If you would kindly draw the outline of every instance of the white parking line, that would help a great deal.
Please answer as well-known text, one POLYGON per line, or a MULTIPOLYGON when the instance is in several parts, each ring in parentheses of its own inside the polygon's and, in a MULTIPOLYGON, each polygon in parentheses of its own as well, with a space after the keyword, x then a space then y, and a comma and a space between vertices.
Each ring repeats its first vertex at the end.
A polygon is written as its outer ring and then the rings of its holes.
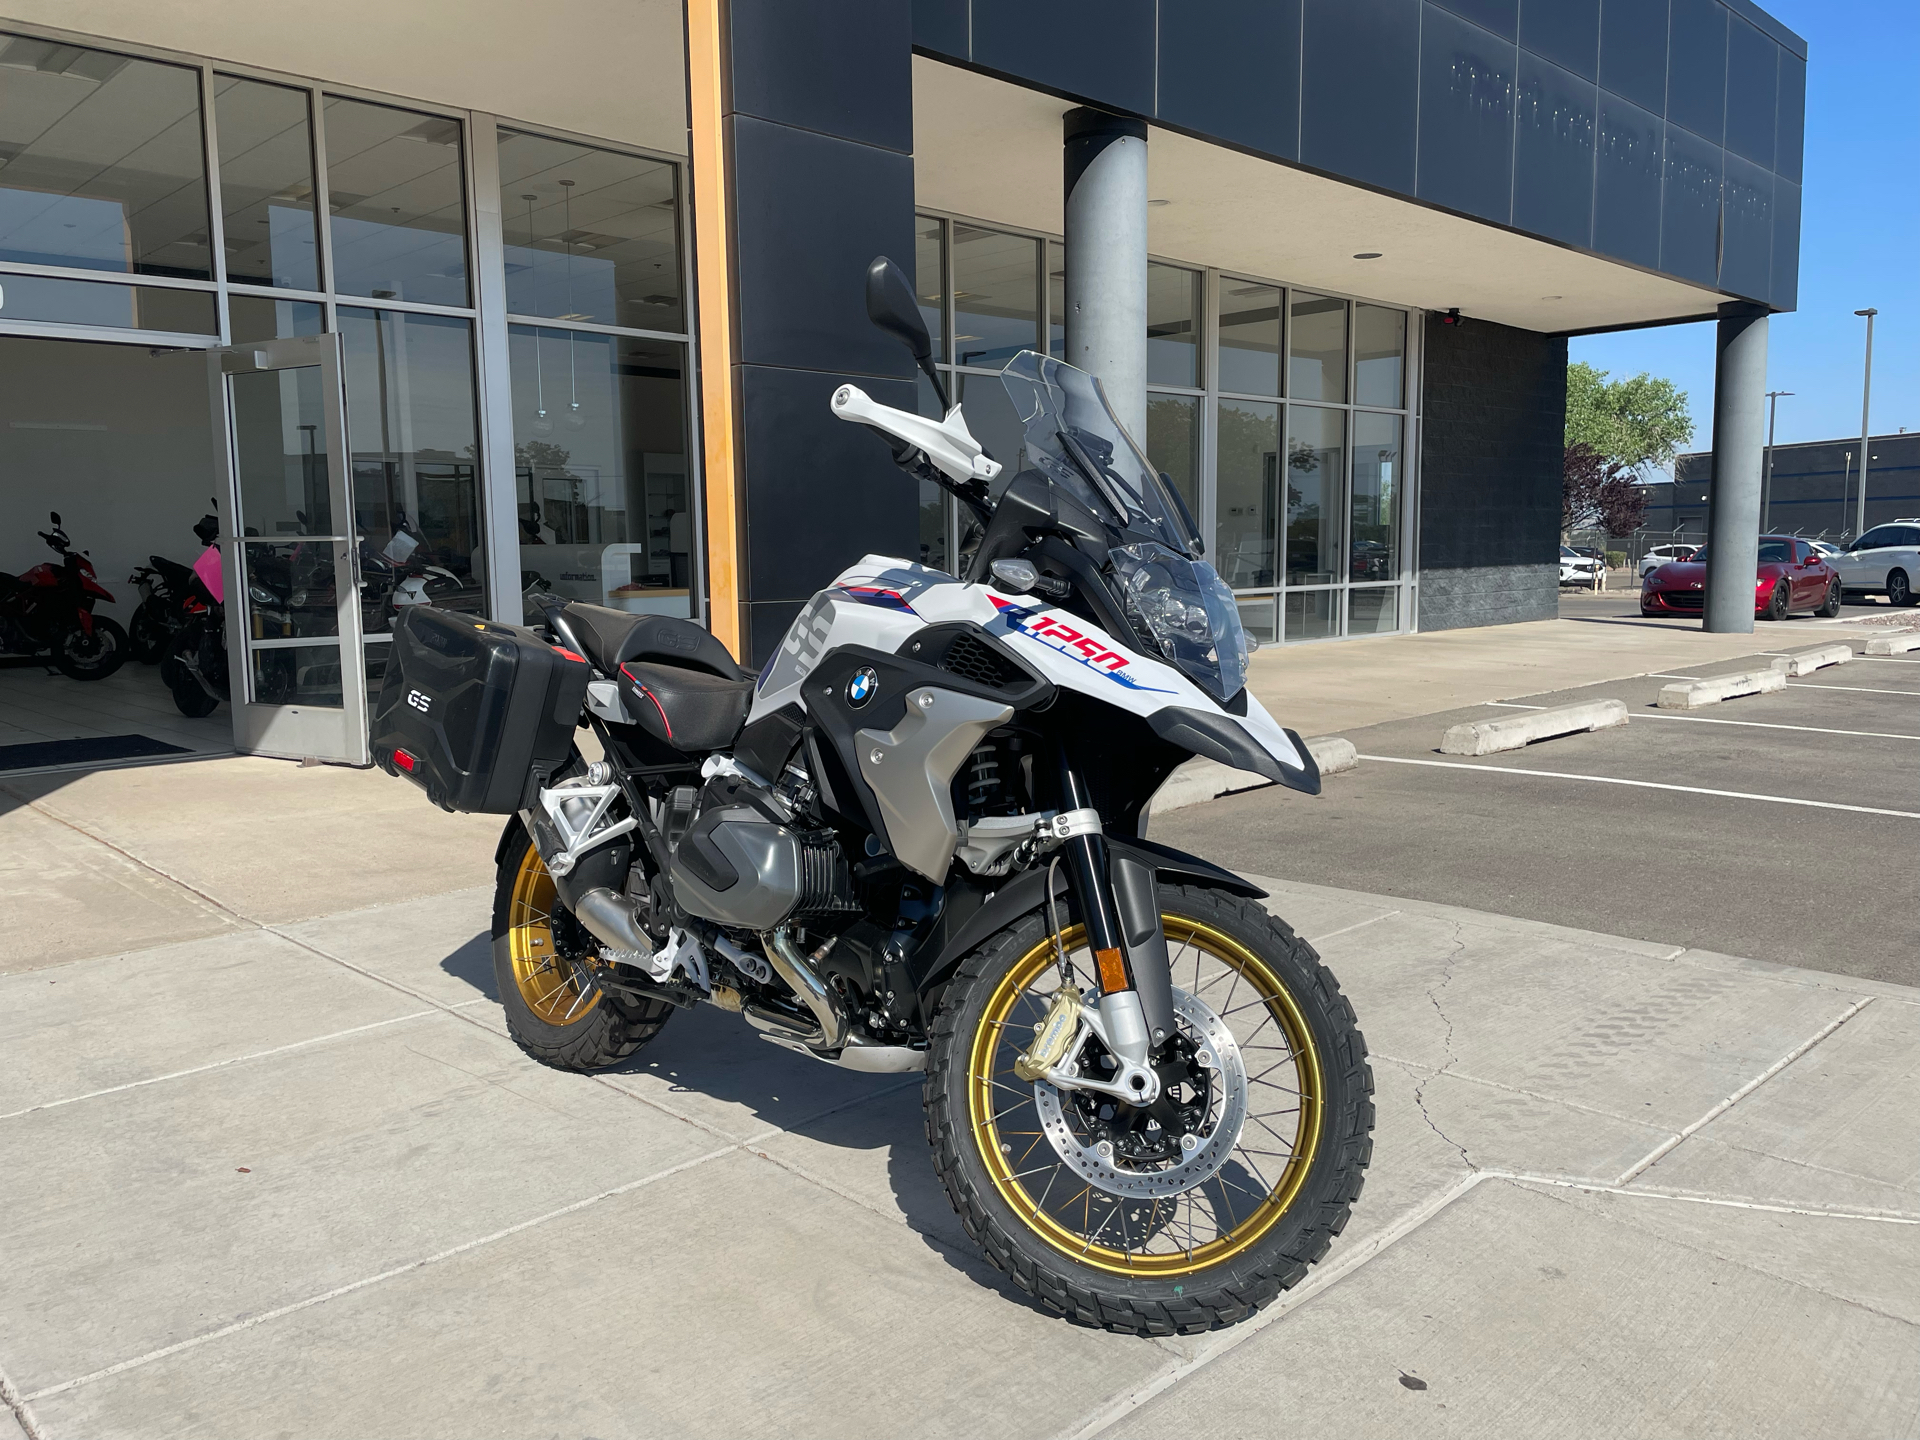
POLYGON ((1904 818, 1920 819, 1920 813, 1798 798, 1739 792, 1683 785, 1572 773, 1543 771, 1493 764, 1481 765, 1403 757, 1391 757, 1363 754, 1358 758, 1372 762, 1417 765, 1489 773, 1527 776, 1617 785, 1728 798, 1737 798, 1764 802, 1904 818))
POLYGON ((1646 672, 1645 678, 1668 678, 1686 680, 1697 680, 1703 677, 1677 674, 1665 672, 1646 672))
MULTIPOLYGON (((1899 734, 1887 732, 1867 732, 1763 722, 1744 721, 1652 711, 1632 712, 1632 719, 1674 720, 1695 723, 1708 723, 1756 728, 1764 728, 1862 738, 1887 738, 1920 741, 1920 735, 1899 734)), ((1491 707, 1536 710, 1546 708, 1514 702, 1486 702, 1491 707)))
POLYGON ((1891 656, 1879 656, 1857 655, 1853 658, 1873 663, 1887 663, 1920 664, 1920 660, 1912 660, 1891 656))
POLYGON ((1807 683, 1790 681, 1787 685, 1791 688, 1812 688, 1853 693, 1867 693, 1883 695, 1900 695, 1920 697, 1920 690, 1893 690, 1862 687, 1807 683))

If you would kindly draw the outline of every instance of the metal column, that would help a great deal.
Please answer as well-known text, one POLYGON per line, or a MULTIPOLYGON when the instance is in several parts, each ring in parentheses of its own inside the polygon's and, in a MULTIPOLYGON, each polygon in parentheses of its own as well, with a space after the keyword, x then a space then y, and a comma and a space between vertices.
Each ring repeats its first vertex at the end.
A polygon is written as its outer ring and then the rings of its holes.
POLYGON ((1712 486, 1708 522, 1708 558, 1705 585, 1704 630, 1717 633, 1752 633, 1754 626, 1765 428, 1765 393, 1767 366, 1767 308, 1738 302, 1720 305, 1717 329, 1712 486))
POLYGON ((1137 442, 1146 444, 1148 131, 1145 122, 1079 107, 1064 115, 1066 360, 1100 379, 1115 411, 1137 442))

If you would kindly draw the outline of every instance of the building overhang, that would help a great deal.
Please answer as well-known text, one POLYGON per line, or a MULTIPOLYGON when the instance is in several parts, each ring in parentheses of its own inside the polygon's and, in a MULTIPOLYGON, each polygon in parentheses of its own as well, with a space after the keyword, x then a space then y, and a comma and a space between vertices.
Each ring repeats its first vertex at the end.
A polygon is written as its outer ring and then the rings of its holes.
MULTIPOLYGON (((1548 334, 1623 328, 1712 317, 1729 295, 1498 226, 1156 126, 1149 130, 1151 196, 1149 250, 1160 257, 1437 311, 1459 308, 1461 315, 1548 334)), ((1056 234, 1063 224, 1062 118, 1072 101, 918 54, 913 61, 916 202, 930 209, 1056 234)))

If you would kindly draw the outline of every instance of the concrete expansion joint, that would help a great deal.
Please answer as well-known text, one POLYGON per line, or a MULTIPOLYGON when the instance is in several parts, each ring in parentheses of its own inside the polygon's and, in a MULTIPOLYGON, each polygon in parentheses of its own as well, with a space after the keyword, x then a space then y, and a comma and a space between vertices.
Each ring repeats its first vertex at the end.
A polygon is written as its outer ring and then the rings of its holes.
POLYGON ((0 1371, 0 1403, 4 1403, 13 1416, 28 1440, 45 1440, 45 1436, 31 1407, 18 1391, 4 1371, 0 1371))

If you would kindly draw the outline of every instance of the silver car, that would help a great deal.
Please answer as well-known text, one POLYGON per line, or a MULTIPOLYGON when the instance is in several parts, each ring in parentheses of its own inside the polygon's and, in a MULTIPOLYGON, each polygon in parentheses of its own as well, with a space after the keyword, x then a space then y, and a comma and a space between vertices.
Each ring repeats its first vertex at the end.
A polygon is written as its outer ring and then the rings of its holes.
POLYGON ((1916 603, 1915 585, 1920 582, 1920 519, 1902 519, 1868 529, 1831 562, 1837 571, 1844 591, 1851 594, 1885 594, 1892 606, 1907 606, 1916 603))

